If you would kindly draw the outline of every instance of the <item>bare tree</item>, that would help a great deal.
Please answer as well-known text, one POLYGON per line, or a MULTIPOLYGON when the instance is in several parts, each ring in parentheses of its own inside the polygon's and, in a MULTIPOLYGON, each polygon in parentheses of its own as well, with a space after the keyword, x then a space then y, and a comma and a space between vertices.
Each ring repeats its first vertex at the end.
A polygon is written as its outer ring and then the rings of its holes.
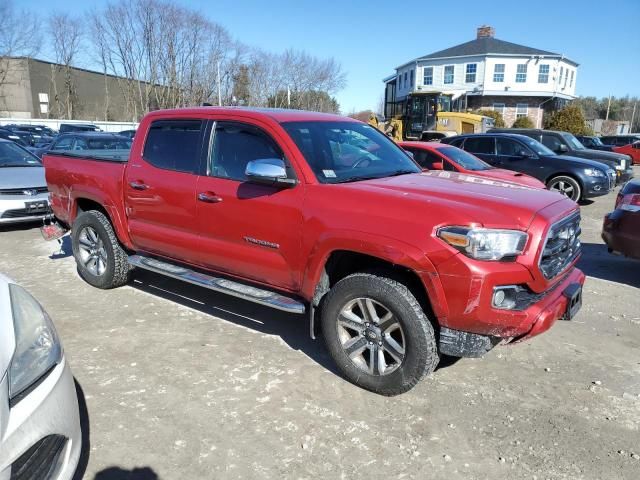
MULTIPOLYGON (((41 41, 39 23, 37 17, 31 13, 17 10, 12 0, 0 0, 0 91, 11 73, 13 63, 11 57, 20 56, 34 56, 39 52, 41 41)), ((5 99, 1 96, 0 100, 1 104, 0 109, 6 109, 5 99)))
POLYGON ((77 59, 80 50, 83 33, 80 21, 66 13, 53 13, 48 20, 49 32, 56 64, 52 80, 58 113, 63 118, 74 119, 78 101, 72 67, 77 59), (57 76, 62 73, 64 89, 62 93, 58 92, 57 83, 57 76))

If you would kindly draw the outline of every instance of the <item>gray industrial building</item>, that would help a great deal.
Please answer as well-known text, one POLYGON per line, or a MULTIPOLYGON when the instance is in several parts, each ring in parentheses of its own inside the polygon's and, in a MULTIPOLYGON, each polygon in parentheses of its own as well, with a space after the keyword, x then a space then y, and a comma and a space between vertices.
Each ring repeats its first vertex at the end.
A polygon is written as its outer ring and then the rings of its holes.
POLYGON ((94 121, 138 121, 127 109, 122 87, 124 79, 94 71, 70 67, 68 76, 64 66, 46 61, 24 57, 0 57, 0 117, 27 119, 70 118, 66 83, 67 78, 71 78, 72 90, 72 118, 94 121))

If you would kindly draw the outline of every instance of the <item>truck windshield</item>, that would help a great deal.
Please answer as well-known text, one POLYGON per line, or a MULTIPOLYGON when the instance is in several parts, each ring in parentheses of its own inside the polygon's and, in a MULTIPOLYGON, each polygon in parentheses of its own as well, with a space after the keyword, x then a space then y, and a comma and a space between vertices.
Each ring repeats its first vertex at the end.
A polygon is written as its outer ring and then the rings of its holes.
POLYGON ((493 168, 488 164, 471 154, 461 149, 451 146, 443 147, 438 149, 439 152, 459 165, 466 170, 479 171, 487 170, 493 168))
POLYGON ((571 147, 572 148, 576 150, 585 150, 586 148, 576 137, 569 133, 562 133, 562 136, 565 140, 571 147))
POLYGON ((420 168, 414 162, 403 150, 378 130, 368 125, 354 122, 287 122, 282 125, 301 151, 320 183, 343 183, 420 172, 420 168))
POLYGON ((7 167, 41 167, 42 165, 39 159, 27 151, 11 142, 0 142, 0 168, 7 167))

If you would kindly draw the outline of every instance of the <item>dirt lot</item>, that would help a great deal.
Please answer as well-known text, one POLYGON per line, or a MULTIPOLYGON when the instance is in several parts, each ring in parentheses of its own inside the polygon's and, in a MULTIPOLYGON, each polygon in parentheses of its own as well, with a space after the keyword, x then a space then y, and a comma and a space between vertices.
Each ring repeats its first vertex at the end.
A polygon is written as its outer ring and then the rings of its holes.
POLYGON ((336 374, 321 342, 309 341, 307 324, 301 317, 290 316, 142 272, 130 286, 111 291, 96 290, 78 278, 67 241, 60 253, 55 243, 44 243, 36 229, 15 229, 0 231, 0 270, 27 286, 54 317, 87 406, 90 441, 85 479, 270 478, 622 479, 640 479, 640 263, 609 255, 599 237, 602 217, 614 204, 614 193, 582 208, 584 255, 580 265, 589 276, 585 289, 583 310, 573 322, 558 322, 550 332, 522 345, 497 348, 484 358, 449 361, 411 392, 395 398, 382 398, 349 384, 336 374))

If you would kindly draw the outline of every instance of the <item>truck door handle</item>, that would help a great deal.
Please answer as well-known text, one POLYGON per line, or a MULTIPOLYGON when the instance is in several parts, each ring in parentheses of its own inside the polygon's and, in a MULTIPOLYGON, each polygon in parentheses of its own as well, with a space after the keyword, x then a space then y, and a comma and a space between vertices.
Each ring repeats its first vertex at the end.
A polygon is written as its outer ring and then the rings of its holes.
POLYGON ((217 203, 222 202, 222 198, 216 195, 215 193, 211 192, 202 192, 197 195, 197 199, 200 201, 207 203, 217 203))
POLYGON ((130 182, 130 187, 136 190, 146 190, 148 187, 149 186, 139 181, 136 182, 130 182))

